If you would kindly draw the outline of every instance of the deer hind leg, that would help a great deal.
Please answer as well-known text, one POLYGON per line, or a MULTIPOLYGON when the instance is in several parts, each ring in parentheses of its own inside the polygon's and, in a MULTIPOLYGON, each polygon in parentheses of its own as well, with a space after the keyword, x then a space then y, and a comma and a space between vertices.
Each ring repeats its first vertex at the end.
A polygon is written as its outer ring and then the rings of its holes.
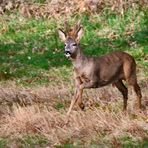
POLYGON ((131 84, 136 95, 138 103, 138 107, 140 110, 142 106, 141 101, 142 96, 140 87, 139 86, 137 82, 137 80, 136 75, 132 76, 128 79, 128 83, 130 86, 131 84))
POLYGON ((124 67, 122 68, 124 68, 125 80, 126 80, 128 84, 132 86, 135 93, 137 97, 138 102, 138 106, 140 110, 141 108, 141 101, 142 95, 141 94, 141 90, 137 82, 136 69, 136 64, 134 61, 132 62, 129 64, 130 63, 125 63, 124 67))
POLYGON ((142 106, 141 101, 142 95, 141 94, 141 90, 138 84, 137 85, 137 81, 133 86, 135 92, 137 97, 138 104, 138 108, 141 109, 142 106))
POLYGON ((126 111, 127 110, 127 106, 128 94, 128 90, 123 83, 122 80, 117 81, 119 82, 114 83, 114 84, 121 93, 123 96, 123 103, 124 101, 123 111, 126 111))

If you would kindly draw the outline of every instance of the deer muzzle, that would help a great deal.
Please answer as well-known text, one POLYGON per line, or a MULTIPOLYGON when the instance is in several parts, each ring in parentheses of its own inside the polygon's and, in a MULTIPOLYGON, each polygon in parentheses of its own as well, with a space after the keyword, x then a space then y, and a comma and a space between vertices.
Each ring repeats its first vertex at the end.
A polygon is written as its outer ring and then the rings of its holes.
POLYGON ((65 50, 65 56, 69 58, 71 56, 71 52, 67 50, 66 52, 65 50))

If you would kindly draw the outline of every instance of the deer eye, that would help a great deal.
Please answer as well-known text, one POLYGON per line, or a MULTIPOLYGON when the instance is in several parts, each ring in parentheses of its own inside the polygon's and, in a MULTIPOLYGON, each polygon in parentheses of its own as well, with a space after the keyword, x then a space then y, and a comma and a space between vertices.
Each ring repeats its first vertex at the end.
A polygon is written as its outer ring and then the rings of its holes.
POLYGON ((73 44, 71 45, 73 46, 77 46, 77 44, 75 43, 73 44))

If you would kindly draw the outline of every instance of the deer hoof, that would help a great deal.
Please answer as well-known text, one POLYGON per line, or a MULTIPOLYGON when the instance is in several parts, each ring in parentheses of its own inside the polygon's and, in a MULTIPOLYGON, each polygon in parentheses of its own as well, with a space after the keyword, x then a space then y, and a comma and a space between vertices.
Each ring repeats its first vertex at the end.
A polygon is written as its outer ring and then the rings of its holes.
POLYGON ((80 109, 83 110, 84 110, 85 106, 82 102, 81 104, 79 104, 80 109))

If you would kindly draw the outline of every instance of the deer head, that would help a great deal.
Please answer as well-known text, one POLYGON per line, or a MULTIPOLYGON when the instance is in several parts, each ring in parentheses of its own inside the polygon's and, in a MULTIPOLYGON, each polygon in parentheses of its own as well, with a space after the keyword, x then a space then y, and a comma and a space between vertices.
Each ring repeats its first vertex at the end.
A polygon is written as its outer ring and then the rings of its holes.
POLYGON ((71 58, 75 58, 80 52, 81 49, 79 48, 80 40, 83 34, 83 28, 80 24, 79 22, 78 24, 77 24, 72 28, 68 30, 66 31, 68 32, 65 32, 61 29, 58 30, 59 36, 61 40, 65 43, 65 53, 66 57, 71 58))

